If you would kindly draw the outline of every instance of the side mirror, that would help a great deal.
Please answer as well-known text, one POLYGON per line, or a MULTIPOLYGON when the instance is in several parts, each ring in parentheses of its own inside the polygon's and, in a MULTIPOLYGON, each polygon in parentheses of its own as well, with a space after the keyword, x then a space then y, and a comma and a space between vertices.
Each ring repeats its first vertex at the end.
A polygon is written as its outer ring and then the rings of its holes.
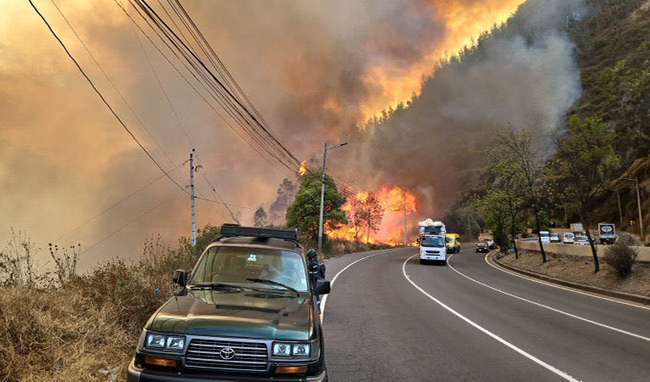
POLYGON ((325 278, 326 269, 326 265, 324 264, 320 264, 319 267, 319 272, 321 277, 324 278, 325 278))
POLYGON ((324 280, 318 280, 316 284, 316 293, 319 295, 329 294, 330 292, 330 281, 324 280))
POLYGON ((185 286, 187 282, 188 276, 188 272, 184 270, 180 269, 176 270, 175 269, 173 276, 173 280, 174 284, 176 284, 180 286, 185 286))

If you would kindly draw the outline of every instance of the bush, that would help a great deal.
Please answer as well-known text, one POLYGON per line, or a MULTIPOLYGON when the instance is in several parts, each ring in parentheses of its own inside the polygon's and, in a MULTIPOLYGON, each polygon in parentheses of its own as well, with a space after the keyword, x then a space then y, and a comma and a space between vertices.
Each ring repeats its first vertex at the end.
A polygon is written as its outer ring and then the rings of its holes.
POLYGON ((605 262, 616 270, 620 278, 623 278, 630 274, 632 267, 637 256, 637 252, 634 248, 623 242, 617 242, 617 243, 608 247, 604 259, 605 262))

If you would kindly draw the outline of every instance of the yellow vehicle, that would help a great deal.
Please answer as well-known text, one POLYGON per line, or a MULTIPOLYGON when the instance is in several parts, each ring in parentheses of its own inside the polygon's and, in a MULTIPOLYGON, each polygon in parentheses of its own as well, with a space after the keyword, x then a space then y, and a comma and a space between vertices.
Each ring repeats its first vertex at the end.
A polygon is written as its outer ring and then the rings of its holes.
POLYGON ((453 233, 449 233, 447 234, 446 235, 446 241, 447 253, 456 253, 460 252, 460 235, 458 234, 453 233))

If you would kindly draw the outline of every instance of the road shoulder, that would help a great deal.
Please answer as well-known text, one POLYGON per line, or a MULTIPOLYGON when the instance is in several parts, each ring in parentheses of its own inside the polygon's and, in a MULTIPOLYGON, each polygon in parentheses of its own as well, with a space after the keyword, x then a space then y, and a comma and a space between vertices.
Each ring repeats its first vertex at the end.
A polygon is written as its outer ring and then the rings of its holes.
POLYGON ((612 297, 626 302, 630 302, 643 305, 639 307, 650 307, 650 298, 645 296, 605 289, 553 277, 536 272, 527 270, 501 261, 495 256, 496 250, 486 255, 485 260, 488 264, 498 269, 506 272, 509 271, 539 280, 541 280, 551 285, 566 287, 570 290, 573 289, 595 295, 594 297, 601 296, 612 297))

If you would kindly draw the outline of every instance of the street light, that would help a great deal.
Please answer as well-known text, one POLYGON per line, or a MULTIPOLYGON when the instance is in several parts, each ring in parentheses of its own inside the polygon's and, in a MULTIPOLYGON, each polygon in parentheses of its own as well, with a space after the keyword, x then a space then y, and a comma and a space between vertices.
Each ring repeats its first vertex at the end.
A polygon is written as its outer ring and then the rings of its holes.
POLYGON ((322 244, 324 217, 324 204, 325 188, 326 166, 327 152, 346 145, 349 143, 345 142, 341 143, 341 144, 330 147, 328 147, 327 143, 324 144, 323 161, 322 179, 321 186, 321 195, 320 206, 319 225, 318 248, 318 253, 322 253, 322 244))
MULTIPOLYGON (((408 243, 407 227, 406 212, 406 191, 407 190, 403 189, 403 198, 402 203, 404 226, 404 241, 405 247, 408 243)), ((413 185, 408 188, 409 190, 413 189, 416 185, 413 185)))
POLYGON ((637 204, 638 208, 639 222, 639 226, 640 238, 643 243, 644 241, 643 220, 642 212, 641 207, 640 188, 639 186, 638 177, 634 178, 623 178, 621 179, 632 181, 634 181, 636 186, 637 204))

